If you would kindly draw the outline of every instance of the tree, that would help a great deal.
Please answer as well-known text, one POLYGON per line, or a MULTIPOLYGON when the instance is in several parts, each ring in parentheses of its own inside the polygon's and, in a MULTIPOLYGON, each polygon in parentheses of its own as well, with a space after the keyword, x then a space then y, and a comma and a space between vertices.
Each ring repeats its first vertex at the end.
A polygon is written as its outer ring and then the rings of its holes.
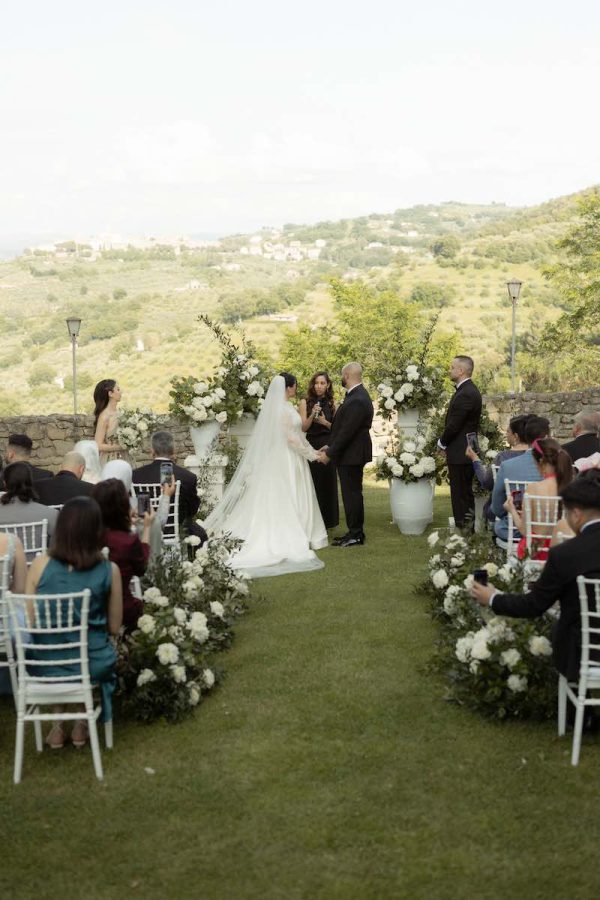
POLYGON ((453 259, 461 249, 461 245, 459 240, 454 234, 447 234, 436 239, 431 246, 431 251, 436 258, 449 259, 453 259))
POLYGON ((440 308, 448 305, 456 294, 455 288, 451 285, 441 285, 429 282, 419 282, 414 287, 410 296, 410 300, 420 306, 426 308, 440 308))
POLYGON ((113 298, 116 300, 124 299, 127 295, 127 291, 125 289, 121 288, 117 288, 113 290, 113 298))

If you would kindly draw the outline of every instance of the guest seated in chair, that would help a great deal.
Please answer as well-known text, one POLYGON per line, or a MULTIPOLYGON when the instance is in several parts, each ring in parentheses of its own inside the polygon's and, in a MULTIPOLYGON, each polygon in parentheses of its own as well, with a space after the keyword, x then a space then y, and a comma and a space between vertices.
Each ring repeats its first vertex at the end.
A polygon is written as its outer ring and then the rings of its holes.
MULTIPOLYGON (((138 507, 137 498, 132 485, 132 467, 126 460, 116 459, 108 462, 103 466, 101 483, 109 479, 117 479, 122 482, 128 495, 131 508, 131 521, 140 538, 142 537, 143 524, 138 514, 138 507)), ((170 501, 175 492, 175 483, 173 478, 171 485, 162 484, 162 494, 156 511, 156 515, 152 518, 150 528, 150 557, 161 555, 163 548, 162 528, 167 521, 170 507, 170 501)))
MULTIPOLYGON (((524 435, 525 424, 531 416, 527 414, 512 417, 506 430, 507 449, 499 451, 494 459, 493 464, 499 467, 505 460, 512 459, 522 455, 528 448, 524 435)), ((468 444, 465 453, 472 463, 475 476, 483 489, 492 492, 494 485, 494 478, 491 466, 484 466, 477 454, 468 444)), ((495 517, 490 507, 492 497, 488 497, 484 509, 484 515, 493 521, 495 517)))
POLYGON ((27 464, 31 471, 33 482, 53 477, 52 471, 35 466, 31 464, 30 459, 32 453, 33 443, 29 435, 14 433, 9 435, 8 444, 5 456, 5 465, 15 462, 22 462, 27 464))
POLYGON ((581 458, 586 458, 592 456, 592 454, 600 452, 600 441, 598 434, 600 427, 600 414, 593 411, 581 411, 575 415, 572 434, 574 439, 564 444, 563 449, 570 455, 572 463, 581 458))
POLYGON ((491 505, 491 510, 495 516, 494 530, 497 537, 506 540, 508 536, 508 516, 504 506, 506 500, 505 479, 514 482, 529 482, 542 480, 542 475, 532 456, 531 447, 534 440, 547 437, 550 433, 549 421, 545 417, 531 416, 525 424, 523 431, 523 438, 528 447, 524 453, 515 458, 504 460, 498 471, 492 494, 491 505))
POLYGON ((179 521, 182 528, 187 534, 199 536, 203 544, 207 537, 206 531, 193 520, 199 508, 199 500, 197 492, 197 478, 193 473, 174 463, 175 453, 173 436, 168 432, 162 431, 153 434, 151 441, 153 462, 134 470, 133 475, 133 485, 144 484, 160 484, 160 463, 167 461, 172 462, 174 479, 181 482, 179 501, 179 521))
MULTIPOLYGON (((112 697, 116 684, 116 654, 108 635, 117 635, 122 623, 122 585, 118 567, 103 558, 104 529, 100 509, 96 501, 90 497, 78 497, 68 501, 60 512, 52 545, 48 553, 35 559, 27 575, 26 594, 52 594, 80 592, 87 588, 91 591, 88 634, 89 668, 92 682, 100 685, 102 694, 103 716, 105 721, 112 720, 112 697)), ((66 738, 63 723, 56 723, 45 740, 52 749, 62 749, 66 738)), ((80 748, 87 742, 88 730, 85 720, 75 722, 71 735, 74 746, 80 748)), ((78 674, 78 666, 50 666, 43 668, 43 673, 49 675, 78 674)), ((39 651, 38 659, 52 660, 48 651, 39 651)), ((55 659, 64 658, 64 652, 56 650, 55 659)), ((45 618, 44 606, 40 606, 40 617, 45 618)), ((29 614, 33 620, 33 609, 29 614)))
POLYGON ((48 538, 52 535, 56 525, 58 514, 56 510, 38 502, 38 496, 32 480, 31 468, 26 462, 13 462, 4 470, 5 492, 0 498, 0 524, 18 524, 41 521, 45 518, 48 522, 48 538))
POLYGON ((62 505, 68 500, 76 496, 90 496, 93 486, 81 480, 85 470, 85 460, 82 454, 71 450, 66 454, 59 472, 53 477, 49 479, 43 479, 36 484, 36 488, 40 502, 47 505, 62 505))
POLYGON ((135 576, 142 576, 146 570, 150 554, 150 532, 156 514, 151 510, 144 514, 141 540, 132 528, 132 511, 128 494, 122 482, 115 477, 101 482, 93 488, 92 496, 97 502, 101 511, 104 527, 103 544, 109 548, 109 559, 118 566, 121 575, 123 599, 123 623, 128 630, 134 630, 143 611, 143 601, 133 596, 130 585, 131 579, 135 576))

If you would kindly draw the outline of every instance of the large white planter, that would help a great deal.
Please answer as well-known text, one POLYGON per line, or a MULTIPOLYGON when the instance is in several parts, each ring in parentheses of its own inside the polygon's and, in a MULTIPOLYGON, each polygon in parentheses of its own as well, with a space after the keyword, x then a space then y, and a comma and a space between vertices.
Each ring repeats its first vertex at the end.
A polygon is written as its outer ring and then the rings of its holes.
POLYGON ((239 448, 243 451, 246 447, 253 432, 255 427, 256 421, 255 417, 250 413, 244 413, 236 422, 230 423, 228 430, 229 435, 236 438, 239 448))
POLYGON ((197 426, 190 426, 190 434, 196 456, 201 460, 208 457, 220 431, 220 423, 214 420, 204 422, 197 426))
POLYGON ((398 478, 392 478, 390 488, 390 501, 393 520, 403 534, 412 535, 421 535, 432 520, 433 512, 433 500, 435 488, 435 480, 423 478, 411 483, 407 484, 398 478))
POLYGON ((419 410, 411 409, 406 410, 398 413, 398 418, 397 427, 404 437, 416 436, 420 418, 420 414, 419 410))

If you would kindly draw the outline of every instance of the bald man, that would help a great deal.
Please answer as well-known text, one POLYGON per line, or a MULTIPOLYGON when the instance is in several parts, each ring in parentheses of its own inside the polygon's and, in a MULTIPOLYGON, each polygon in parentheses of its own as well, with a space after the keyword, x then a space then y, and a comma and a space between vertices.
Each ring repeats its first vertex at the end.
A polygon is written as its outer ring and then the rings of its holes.
POLYGON ((346 534, 333 540, 334 545, 344 547, 359 546, 365 543, 364 522, 363 473, 364 465, 372 460, 372 449, 370 430, 373 418, 373 405, 368 393, 362 383, 362 368, 359 363, 351 362, 344 366, 342 373, 342 384, 346 390, 346 398, 337 411, 332 426, 330 444, 319 453, 319 461, 325 464, 331 463, 336 465, 338 472, 342 494, 347 528, 346 534))
POLYGON ((65 456, 60 470, 54 477, 36 482, 35 486, 40 502, 46 505, 62 505, 68 500, 77 496, 89 496, 94 485, 81 481, 85 468, 85 459, 81 454, 75 451, 70 451, 65 456))

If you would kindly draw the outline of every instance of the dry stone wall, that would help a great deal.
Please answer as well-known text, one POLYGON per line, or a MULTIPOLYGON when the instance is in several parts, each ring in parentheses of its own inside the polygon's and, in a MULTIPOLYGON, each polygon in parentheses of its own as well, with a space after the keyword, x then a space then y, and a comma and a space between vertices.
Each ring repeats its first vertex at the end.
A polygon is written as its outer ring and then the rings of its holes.
MULTIPOLYGON (((3 456, 9 434, 15 432, 28 434, 34 442, 32 462, 58 472, 63 455, 79 440, 93 438, 93 416, 55 415, 46 416, 24 416, 0 418, 0 455, 3 456)), ((562 441, 570 438, 574 414, 583 409, 600 410, 600 386, 581 391, 566 393, 538 393, 530 392, 517 395, 501 394, 485 396, 484 401, 490 414, 504 427, 512 416, 524 412, 534 412, 550 419, 553 435, 562 441)), ((180 463, 193 452, 188 428, 166 416, 160 418, 160 426, 174 435, 177 459, 180 463)), ((150 461, 150 447, 138 453, 135 461, 138 466, 150 461)))

